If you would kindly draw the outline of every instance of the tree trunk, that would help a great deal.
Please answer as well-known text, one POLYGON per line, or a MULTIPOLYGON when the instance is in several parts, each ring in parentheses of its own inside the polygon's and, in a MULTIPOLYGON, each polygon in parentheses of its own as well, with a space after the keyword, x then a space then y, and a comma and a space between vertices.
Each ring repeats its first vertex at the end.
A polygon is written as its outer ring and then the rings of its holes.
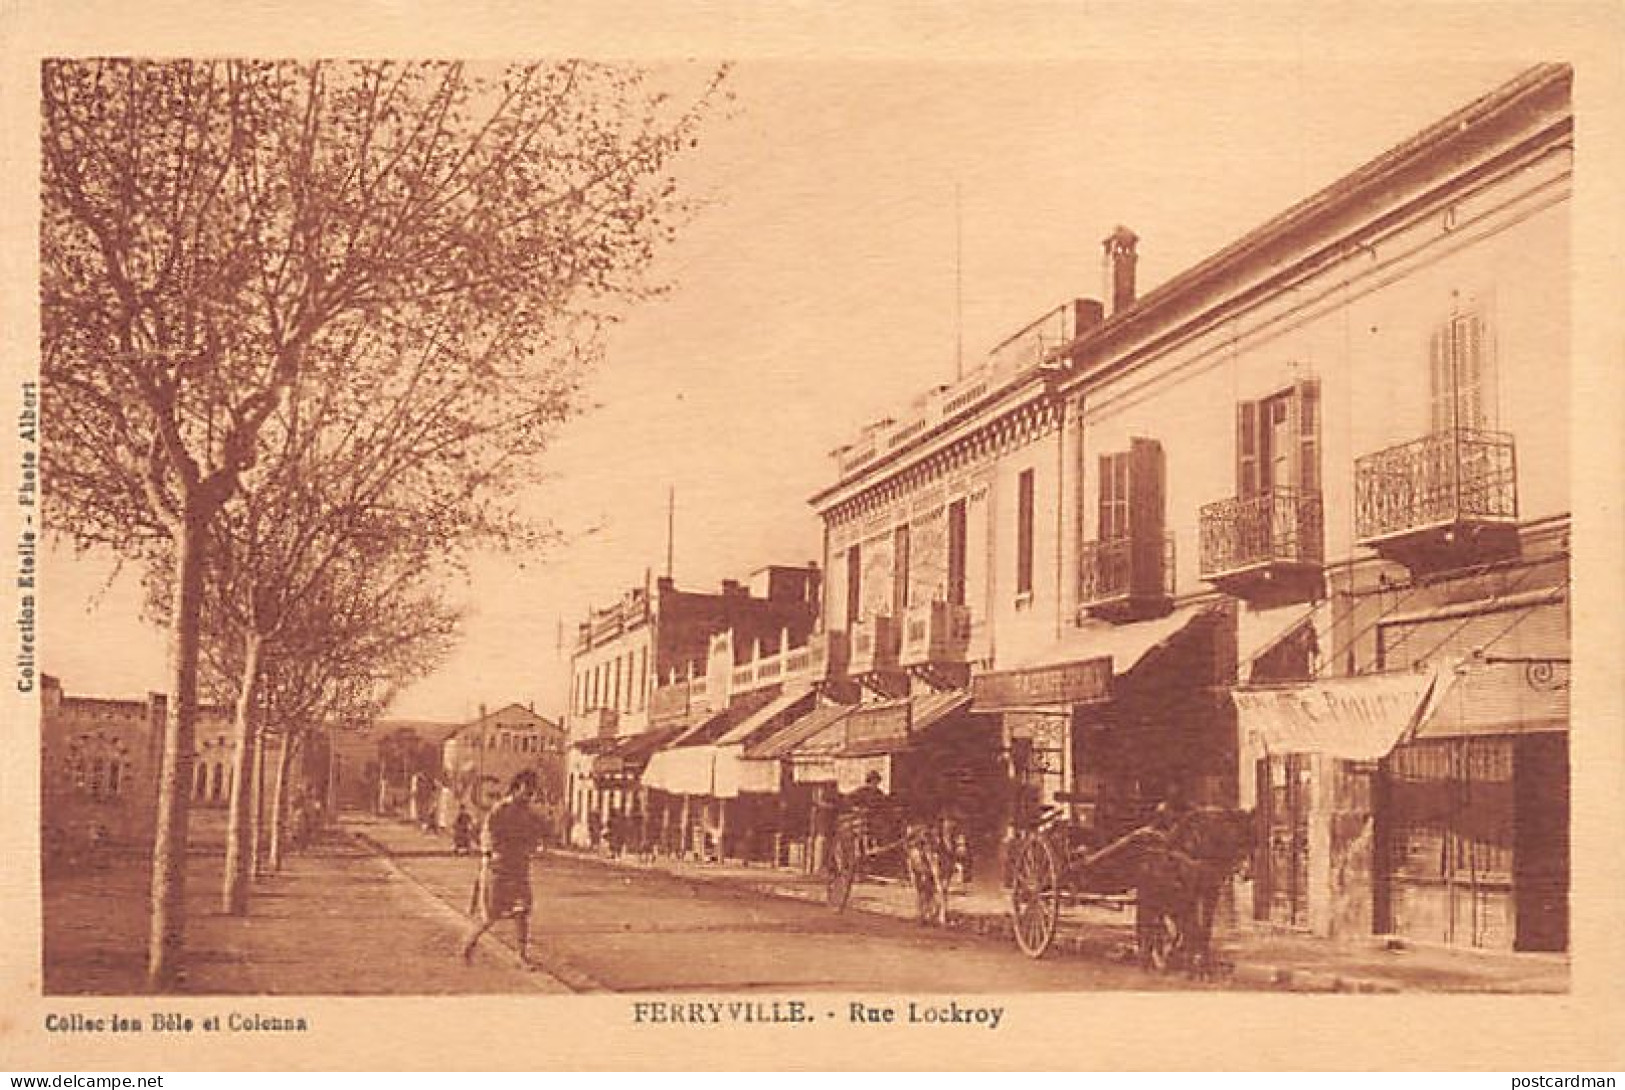
POLYGON ((194 760, 197 684, 206 520, 189 511, 180 521, 175 536, 175 596, 170 635, 170 681, 159 776, 150 901, 147 985, 154 992, 174 991, 184 959, 186 863, 190 793, 194 760))
POLYGON ((262 723, 254 733, 253 760, 253 790, 251 804, 249 871, 252 877, 257 878, 263 875, 264 816, 265 800, 265 753, 267 741, 262 723))
POLYGON ((226 858, 221 900, 221 911, 231 915, 247 914, 249 889, 249 863, 252 850, 250 810, 253 794, 253 756, 257 725, 253 717, 262 644, 259 636, 251 634, 245 637, 245 655, 235 712, 233 768, 226 845, 226 858))
POLYGON ((269 839, 266 864, 268 871, 273 874, 280 872, 282 859, 288 800, 288 780, 294 752, 294 746, 288 732, 285 728, 279 735, 280 743, 272 790, 269 839))

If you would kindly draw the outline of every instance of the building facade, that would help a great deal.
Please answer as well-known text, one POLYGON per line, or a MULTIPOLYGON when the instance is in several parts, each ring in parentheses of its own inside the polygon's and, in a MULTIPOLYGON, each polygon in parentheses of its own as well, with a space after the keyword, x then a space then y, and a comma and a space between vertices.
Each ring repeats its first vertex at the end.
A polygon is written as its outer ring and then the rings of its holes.
MULTIPOLYGON (((45 674, 41 680, 41 797, 42 843, 67 849, 91 843, 149 844, 153 836, 167 699, 163 694, 150 693, 143 701, 67 695, 59 678, 45 674)), ((198 710, 191 790, 193 807, 224 808, 229 802, 232 779, 232 717, 229 709, 203 705, 198 710)))
MULTIPOLYGON (((566 794, 569 801, 569 839, 576 844, 594 843, 615 817, 623 817, 635 802, 637 777, 660 742, 661 715, 650 716, 655 690, 663 685, 685 694, 676 684, 706 675, 712 659, 711 637, 728 631, 740 661, 807 644, 817 617, 821 573, 816 565, 764 567, 747 582, 726 579, 717 594, 680 590, 669 577, 630 591, 612 606, 593 610, 579 627, 572 661, 566 794)), ((668 727, 675 714, 668 708, 664 719, 668 727)))
POLYGON ((1380 934, 1496 949, 1561 950, 1567 942, 1569 203, 1573 147, 1568 68, 1543 65, 1479 99, 1141 297, 1134 282, 1138 238, 1121 226, 1102 240, 1103 303, 1067 303, 994 350, 983 366, 870 427, 836 453, 837 482, 812 499, 825 524, 826 626, 848 637, 851 675, 876 704, 968 688, 968 713, 988 716, 1005 778, 998 810, 1008 830, 1055 806, 1102 839, 1134 825, 1160 802, 1250 808, 1259 820, 1255 880, 1238 888, 1237 911, 1260 925, 1341 937, 1380 934))
POLYGON ((449 827, 461 805, 477 815, 502 796, 512 778, 524 770, 537 773, 538 791, 534 805, 556 828, 562 817, 565 797, 567 736, 565 727, 536 713, 532 707, 513 703, 463 725, 448 734, 439 747, 439 775, 432 791, 437 823, 449 827))

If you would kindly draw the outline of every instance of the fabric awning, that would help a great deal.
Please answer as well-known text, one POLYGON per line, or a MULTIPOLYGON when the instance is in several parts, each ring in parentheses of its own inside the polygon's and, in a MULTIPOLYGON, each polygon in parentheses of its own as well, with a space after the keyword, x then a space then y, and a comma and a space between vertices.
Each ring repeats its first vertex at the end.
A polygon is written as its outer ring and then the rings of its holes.
POLYGON ((645 787, 664 791, 670 794, 709 796, 713 792, 715 747, 708 745, 661 749, 652 756, 641 779, 645 787))
POLYGON ((758 760, 746 759, 743 745, 715 746, 713 781, 713 795, 718 798, 734 798, 743 793, 770 794, 779 792, 781 779, 780 762, 776 760, 758 760))
POLYGON ((1504 662, 1467 660, 1456 669, 1452 683, 1414 734, 1415 739, 1562 731, 1569 727, 1569 663, 1554 660, 1533 658, 1526 661, 1504 662))
POLYGON ((1244 750, 1263 755, 1315 753, 1351 760, 1376 760, 1388 754, 1397 743, 1429 718, 1448 683, 1437 671, 1333 679, 1281 688, 1232 690, 1238 714, 1238 729, 1244 750))
POLYGON ((976 711, 994 711, 1046 705, 1111 700, 1113 677, 1126 675, 1157 648, 1175 637, 1194 621, 1212 610, 1211 606, 1199 604, 1180 607, 1161 618, 1119 625, 1094 620, 1080 625, 1031 660, 1007 670, 989 671, 972 678, 972 691, 976 711))

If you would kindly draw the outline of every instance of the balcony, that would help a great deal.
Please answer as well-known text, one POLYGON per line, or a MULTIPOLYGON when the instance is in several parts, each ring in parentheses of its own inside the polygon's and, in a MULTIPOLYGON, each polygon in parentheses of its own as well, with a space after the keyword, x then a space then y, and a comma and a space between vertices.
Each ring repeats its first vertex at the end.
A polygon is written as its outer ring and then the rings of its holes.
POLYGON ((1451 428, 1355 460, 1355 525, 1357 542, 1414 570, 1435 570, 1491 560, 1516 552, 1518 506, 1515 444, 1507 433, 1451 428))
POLYGON ((899 666, 900 630, 894 618, 883 614, 852 624, 850 639, 849 673, 856 676, 894 670, 899 666))
POLYGON ((1302 600, 1318 593, 1324 559, 1322 498, 1319 492, 1308 493, 1289 489, 1274 489, 1255 496, 1229 498, 1203 506, 1200 515, 1201 554, 1199 575, 1222 591, 1244 599, 1278 601, 1302 600))
POLYGON ((918 667, 932 665, 957 665, 967 663, 971 636, 971 615, 967 606, 941 601, 934 601, 909 607, 905 613, 899 661, 903 667, 918 667))
POLYGON ((1175 590, 1175 558, 1173 533, 1157 536, 1146 535, 1109 541, 1096 541, 1083 544, 1079 566, 1079 612, 1117 623, 1147 619, 1164 615, 1170 610, 1175 590))
POLYGON ((848 666, 848 646, 846 633, 838 631, 815 632, 810 638, 807 650, 809 657, 809 669, 813 677, 820 680, 844 676, 848 666))

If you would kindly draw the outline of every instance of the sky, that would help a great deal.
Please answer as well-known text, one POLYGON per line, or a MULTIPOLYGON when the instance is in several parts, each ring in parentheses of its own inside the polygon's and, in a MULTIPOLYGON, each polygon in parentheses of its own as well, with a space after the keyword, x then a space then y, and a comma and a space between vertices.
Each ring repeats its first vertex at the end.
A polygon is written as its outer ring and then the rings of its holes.
MULTIPOLYGON (((1189 62, 753 61, 733 69, 734 102, 680 167, 681 183, 703 206, 651 272, 670 292, 626 313, 587 392, 592 409, 562 429, 529 501, 564 533, 562 543, 545 555, 475 558, 464 594, 469 610, 464 643, 444 669, 402 693, 393 715, 459 721, 514 700, 562 714, 572 633, 591 605, 605 605, 665 568, 668 489, 675 494, 674 574, 681 587, 706 590, 770 563, 804 563, 822 556, 820 529, 806 500, 834 479, 829 452, 932 385, 951 381, 1005 336, 1070 298, 1100 298, 1100 240, 1120 223, 1139 234, 1141 294, 1526 67, 1520 60, 1382 66, 1299 56, 1189 62)), ((164 688, 165 635, 140 621, 138 581, 106 560, 55 547, 42 564, 40 665, 78 695, 135 695, 164 688)), ((670 72, 691 83, 694 67, 670 72)))

